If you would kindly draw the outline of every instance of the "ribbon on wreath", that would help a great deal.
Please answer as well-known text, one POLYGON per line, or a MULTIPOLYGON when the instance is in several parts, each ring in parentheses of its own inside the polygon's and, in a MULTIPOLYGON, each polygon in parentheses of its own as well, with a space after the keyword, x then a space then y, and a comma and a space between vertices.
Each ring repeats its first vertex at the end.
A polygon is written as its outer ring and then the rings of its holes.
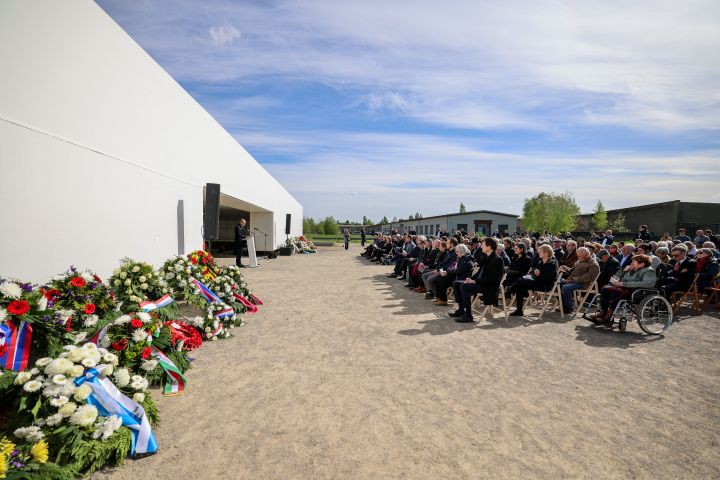
POLYGON ((95 335, 88 341, 97 345, 98 345, 98 343, 107 333, 111 326, 113 326, 113 322, 104 327, 95 335))
POLYGON ((147 301, 140 303, 139 306, 144 312, 148 312, 152 310, 166 306, 173 302, 175 300, 167 294, 155 302, 147 301))
POLYGON ((84 376, 77 378, 74 382, 77 387, 87 382, 93 392, 87 399, 87 403, 96 407, 101 415, 107 416, 116 415, 121 419, 123 425, 131 429, 132 435, 131 455, 135 457, 148 455, 156 452, 158 446, 143 407, 120 392, 114 384, 101 373, 107 365, 101 365, 87 371, 84 376))
POLYGON ((233 293, 234 297, 247 308, 248 308, 248 314, 252 314, 256 313, 258 309, 257 308, 254 304, 249 301, 242 296, 236 293, 233 293))
POLYGON ((159 363, 168 376, 168 380, 165 385, 163 394, 165 396, 185 394, 186 381, 183 375, 171 360, 155 346, 152 346, 152 355, 157 357, 159 363))
POLYGON ((211 303, 216 302, 222 304, 225 308, 218 312, 214 314, 214 317, 219 318, 225 318, 223 317, 234 315, 234 310, 226 305, 217 295, 196 279, 193 277, 192 281, 206 300, 211 303))
POLYGON ((18 328, 11 320, 7 320, 7 325, 0 325, 0 354, 0 365, 7 369, 18 371, 23 371, 28 365, 32 335, 33 330, 29 323, 22 320, 18 328))
POLYGON ((250 294, 251 300, 257 305, 263 305, 263 303, 252 294, 250 294))

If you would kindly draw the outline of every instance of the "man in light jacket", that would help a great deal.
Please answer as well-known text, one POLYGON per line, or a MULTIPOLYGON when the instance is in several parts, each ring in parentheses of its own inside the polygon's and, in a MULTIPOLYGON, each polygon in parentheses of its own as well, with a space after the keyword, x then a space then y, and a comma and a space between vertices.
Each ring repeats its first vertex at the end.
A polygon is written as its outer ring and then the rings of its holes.
POLYGON ((574 308, 573 293, 574 290, 588 289, 599 274, 600 268, 597 262, 591 255, 589 249, 582 247, 577 250, 578 261, 574 264, 572 268, 565 266, 560 267, 560 270, 565 271, 569 273, 568 277, 560 282, 561 287, 562 305, 561 307, 565 313, 571 312, 574 308))

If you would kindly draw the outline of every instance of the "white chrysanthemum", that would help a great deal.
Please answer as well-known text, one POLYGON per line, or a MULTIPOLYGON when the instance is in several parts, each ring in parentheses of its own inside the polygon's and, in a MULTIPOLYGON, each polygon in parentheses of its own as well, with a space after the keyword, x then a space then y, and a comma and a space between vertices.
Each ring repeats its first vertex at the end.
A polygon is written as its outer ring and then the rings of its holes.
POLYGON ((65 345, 63 348, 68 351, 72 351, 77 349, 78 347, 75 345, 65 345))
POLYGON ((67 371, 67 375, 71 376, 72 377, 78 377, 83 376, 84 370, 83 366, 77 365, 73 365, 73 367, 67 371))
POLYGON ((31 369, 30 372, 31 375, 36 375, 40 372, 38 368, 35 367, 31 369))
POLYGON ((140 367, 142 369, 147 371, 151 371, 155 369, 158 365, 158 361, 154 359, 149 359, 151 360, 145 360, 140 367))
POLYGON ((184 280, 182 280, 179 282, 179 286, 182 288, 186 287, 189 284, 184 280))
POLYGON ((9 281, 0 284, 0 292, 3 296, 14 299, 19 299, 22 294, 22 288, 18 285, 9 281))
POLYGON ((75 412, 77 408, 77 404, 76 404, 72 402, 68 402, 62 406, 58 409, 58 413, 60 414, 64 417, 69 417, 75 412))
POLYGON ((132 338, 134 342, 140 342, 144 341, 147 337, 147 333, 144 330, 140 329, 136 329, 133 333, 133 337, 132 338))
POLYGON ((44 387, 43 392, 42 392, 44 396, 49 397, 54 397, 59 395, 63 393, 64 391, 64 386, 62 385, 57 385, 51 384, 44 387))
POLYGON ((52 398, 49 403, 53 406, 58 408, 65 404, 69 401, 69 398, 65 396, 59 396, 56 398, 52 398))
POLYGON ((131 317, 127 315, 122 315, 122 316, 115 320, 114 323, 116 325, 122 325, 130 321, 131 319, 131 317))
POLYGON ((25 440, 29 443, 34 443, 39 441, 45 437, 45 435, 42 431, 38 430, 29 434, 25 437, 25 440))
POLYGON ((92 437, 95 439, 106 440, 122 425, 122 421, 119 417, 115 416, 111 416, 103 419, 99 419, 94 426, 99 428, 93 432, 92 437))
POLYGON ((116 355, 112 353, 107 353, 103 356, 102 360, 112 365, 117 365, 119 360, 118 359, 117 355, 116 355))
POLYGON ((140 267, 136 265, 132 268, 132 272, 135 273, 139 272, 140 268, 140 267))
POLYGON ((109 352, 106 348, 100 347, 99 346, 97 350, 102 357, 103 357, 109 353, 109 352))
POLYGON ((66 358, 57 358, 49 363, 45 368, 45 374, 50 376, 58 374, 65 374, 74 367, 74 363, 66 358))
POLYGON ((8 316, 6 309, 0 308, 0 323, 4 322, 7 320, 8 316))
POLYGON ((147 323, 151 321, 152 320, 152 316, 149 313, 145 312, 141 312, 137 313, 138 320, 139 318, 143 323, 147 323))
POLYGON ((62 391, 58 394, 68 397, 72 395, 74 391, 75 388, 74 381, 77 377, 70 377, 68 382, 66 384, 62 386, 62 391))
POLYGON ((48 357, 44 357, 39 359, 35 362, 35 365, 38 367, 43 367, 48 365, 53 359, 53 358, 48 357))
POLYGON ((145 396, 145 394, 140 392, 134 394, 132 400, 138 403, 140 403, 144 402, 145 396))
POLYGON ((130 385, 130 387, 136 390, 142 390, 143 386, 142 382, 131 382, 130 385))
POLYGON ((67 382, 67 378, 65 375, 61 374, 57 374, 52 377, 52 382, 57 385, 63 385, 67 382))
POLYGON ((143 378, 142 376, 138 375, 134 375, 131 377, 131 381, 134 382, 141 382, 143 378))
POLYGON ((95 281, 94 277, 92 275, 89 271, 84 271, 80 273, 79 272, 79 276, 85 280, 86 282, 91 283, 95 281))
POLYGON ((99 340, 99 345, 102 347, 107 348, 111 343, 110 338, 106 335, 99 340))
POLYGON ((70 352, 69 351, 68 359, 73 362, 77 363, 81 361, 85 358, 87 350, 80 348, 77 349, 70 352))
POLYGON ((128 370, 124 368, 117 370, 114 374, 115 382, 117 386, 121 388, 127 385, 130 381, 130 375, 128 370))
POLYGON ((38 390, 43 386, 42 382, 39 382, 35 380, 31 380, 31 381, 26 382, 23 387, 24 390, 28 392, 34 392, 38 390))
POLYGON ((86 327, 90 327, 95 325, 99 319, 98 315, 93 314, 85 317, 83 324, 86 327))
POLYGON ((83 359, 81 363, 86 368, 92 368, 96 366, 97 364, 93 359, 87 358, 85 359, 83 359))
POLYGON ((55 426, 59 424, 63 419, 64 417, 60 413, 56 413, 56 414, 49 416, 45 421, 46 425, 51 426, 55 426))
POLYGON ((88 333, 89 332, 83 331, 76 335, 75 336, 75 343, 79 343, 85 341, 87 337, 88 333))
POLYGON ((91 342, 88 342, 82 346, 83 349, 91 351, 96 351, 98 348, 96 344, 91 342))
POLYGON ((80 426, 86 426, 92 424, 96 419, 98 415, 98 411, 96 407, 92 405, 81 405, 70 417, 70 423, 80 426))
POLYGON ((76 401, 82 401, 88 398, 92 394, 92 390, 90 386, 84 383, 78 387, 74 391, 73 396, 76 401))
POLYGON ((119 276, 120 276, 121 279, 125 279, 127 277, 127 273, 125 272, 121 272, 119 276))
POLYGON ((39 298, 39 300, 37 304, 37 310, 40 311, 45 311, 47 308, 48 302, 47 298, 43 295, 39 298))

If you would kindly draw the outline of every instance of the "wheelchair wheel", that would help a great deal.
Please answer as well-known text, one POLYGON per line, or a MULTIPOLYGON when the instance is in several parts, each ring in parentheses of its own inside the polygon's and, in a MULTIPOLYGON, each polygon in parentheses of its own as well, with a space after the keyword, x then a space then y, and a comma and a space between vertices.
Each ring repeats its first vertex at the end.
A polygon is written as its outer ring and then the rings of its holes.
POLYGON ((642 300, 638 307, 637 317, 640 328, 647 333, 653 335, 658 335, 666 331, 671 325, 673 318, 672 308, 670 303, 662 296, 657 295, 647 297, 642 300))
POLYGON ((623 332, 624 333, 626 331, 627 321, 625 318, 623 318, 619 320, 618 327, 619 332, 623 332))

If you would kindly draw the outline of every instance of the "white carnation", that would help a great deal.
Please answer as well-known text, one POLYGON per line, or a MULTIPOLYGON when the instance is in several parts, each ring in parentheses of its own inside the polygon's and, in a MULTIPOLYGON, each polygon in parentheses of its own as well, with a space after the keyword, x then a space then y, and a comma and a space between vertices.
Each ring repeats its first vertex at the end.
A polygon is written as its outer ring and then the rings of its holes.
POLYGON ((59 414, 61 413, 57 413, 53 415, 52 415, 45 420, 45 423, 49 426, 55 426, 60 423, 63 419, 63 415, 59 414))
POLYGON ((24 439, 29 443, 34 443, 39 441, 46 436, 45 435, 42 431, 37 431, 27 435, 24 439))
POLYGON ((99 342, 101 346, 106 348, 106 347, 110 346, 110 338, 106 335, 102 337, 99 342))
POLYGON ((151 371, 155 369, 158 365, 158 361, 154 359, 149 359, 151 360, 145 360, 141 366, 139 367, 142 369, 147 371, 151 371))
POLYGON ((126 323, 130 321, 131 319, 131 317, 127 315, 122 315, 122 316, 115 320, 114 323, 116 325, 121 325, 126 323))
POLYGON ((0 292, 3 296, 14 299, 19 299, 22 294, 22 290, 20 286, 10 281, 6 281, 0 285, 0 292))
POLYGON ((121 388, 127 385, 130 381, 130 375, 128 369, 123 368, 114 372, 115 383, 121 388))
POLYGON ((85 317, 83 324, 86 327, 91 327, 95 325, 99 319, 98 315, 93 314, 85 317))
POLYGON ((139 318, 143 323, 147 323, 151 321, 152 320, 152 316, 149 313, 145 312, 141 312, 137 313, 138 320, 139 318))

